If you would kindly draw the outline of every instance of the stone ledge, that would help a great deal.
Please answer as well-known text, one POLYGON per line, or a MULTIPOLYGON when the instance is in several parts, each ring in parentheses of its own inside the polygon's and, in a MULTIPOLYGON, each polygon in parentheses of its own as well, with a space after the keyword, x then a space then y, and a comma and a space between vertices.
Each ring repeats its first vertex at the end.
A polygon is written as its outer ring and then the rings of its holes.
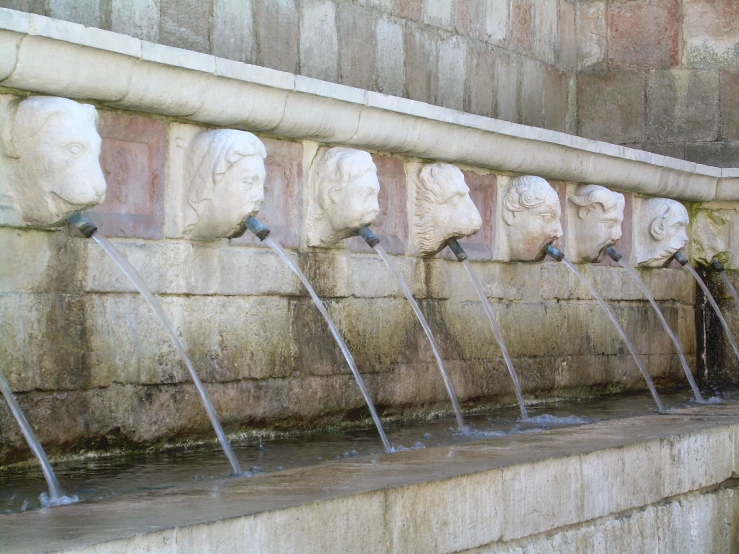
POLYGON ((217 58, 212 56, 143 41, 126 36, 49 18, 0 8, 1 85, 23 90, 99 101, 107 105, 187 118, 192 121, 361 147, 505 171, 538 174, 549 179, 600 184, 621 190, 698 201, 739 198, 739 179, 717 168, 557 132, 474 115, 410 100, 217 58), (53 49, 55 64, 47 64, 53 49))
MULTIPOLYGON (((266 552, 290 551, 319 552, 463 551, 548 532, 566 533, 569 526, 593 526, 593 520, 626 512, 672 509, 662 501, 681 503, 717 494, 734 495, 732 490, 713 492, 735 472, 736 431, 739 424, 739 409, 735 404, 682 410, 668 415, 639 417, 535 434, 518 435, 461 446, 440 447, 369 458, 361 458, 240 480, 226 480, 214 486, 201 485, 177 491, 135 495, 115 500, 73 505, 53 510, 22 513, 0 517, 0 535, 4 552, 51 551, 86 552, 201 552, 207 543, 209 552, 227 552, 248 538, 254 548, 266 552)), ((674 537, 677 523, 655 518, 661 536, 674 537)), ((707 525, 711 517, 700 517, 696 525, 707 525)), ((680 518, 681 509, 673 509, 673 517, 680 518)), ((683 527, 692 521, 682 517, 683 527)))

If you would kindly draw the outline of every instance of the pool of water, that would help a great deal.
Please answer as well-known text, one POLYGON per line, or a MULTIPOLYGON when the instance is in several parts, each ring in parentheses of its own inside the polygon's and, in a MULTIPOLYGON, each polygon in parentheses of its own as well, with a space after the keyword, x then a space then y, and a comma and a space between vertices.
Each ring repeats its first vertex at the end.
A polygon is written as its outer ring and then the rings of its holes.
MULTIPOLYGON (((588 424, 596 421, 645 415, 654 411, 654 403, 649 393, 640 395, 612 396, 594 399, 543 404, 530 407, 528 421, 518 421, 519 409, 515 407, 467 416, 468 432, 457 430, 454 416, 430 420, 389 424, 385 427, 390 441, 396 450, 413 449, 469 443, 480 439, 522 433, 544 432, 548 429, 588 424)), ((81 459, 52 463, 65 494, 77 496, 81 502, 144 492, 186 487, 194 482, 219 481, 229 476, 230 466, 222 451, 215 446, 186 450, 81 459)), ((254 475, 319 464, 325 461, 362 456, 393 456, 384 452, 377 431, 373 428, 340 430, 253 441, 233 447, 247 478, 254 475)), ((0 469, 0 514, 42 508, 40 494, 47 490, 40 468, 23 466, 0 469)), ((661 394, 667 409, 690 406, 690 391, 661 394)), ((736 391, 728 391, 722 394, 726 399, 739 397, 736 391)))

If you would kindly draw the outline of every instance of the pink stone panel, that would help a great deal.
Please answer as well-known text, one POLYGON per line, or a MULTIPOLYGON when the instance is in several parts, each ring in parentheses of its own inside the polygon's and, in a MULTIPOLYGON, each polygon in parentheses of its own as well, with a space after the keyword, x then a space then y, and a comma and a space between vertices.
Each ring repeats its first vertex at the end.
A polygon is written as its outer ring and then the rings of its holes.
POLYGON ((104 111, 99 111, 98 132, 102 138, 101 165, 106 179, 107 189, 105 202, 89 213, 105 236, 159 239, 163 237, 164 184, 166 125, 163 121, 148 117, 104 111))
MULTIPOLYGON (((379 200, 380 214, 371 226, 372 231, 380 238, 380 243, 389 254, 401 254, 405 253, 408 241, 407 192, 407 185, 404 164, 404 160, 373 153, 372 157, 376 166, 380 187, 379 200)), ((350 249, 354 251, 367 252, 372 251, 360 237, 353 237, 347 241, 350 249)))
POLYGON ((531 0, 512 0, 511 7, 511 37, 513 45, 526 52, 530 52, 532 48, 533 24, 533 5, 531 0))
POLYGON ((679 61, 679 0, 615 0, 608 3, 608 64, 613 69, 666 69, 676 66, 679 61))
POLYGON ((492 246, 493 242, 497 176, 493 174, 481 175, 471 171, 463 171, 467 185, 470 189, 470 196, 478 209, 482 219, 482 227, 477 234, 460 240, 471 260, 492 260, 492 246))
MULTIPOLYGON (((272 238, 283 246, 296 249, 299 245, 302 208, 303 173, 302 168, 302 143, 268 138, 259 136, 260 140, 264 143, 267 153, 265 162, 266 176, 264 188, 264 201, 257 218, 270 228, 272 238)), ((248 231, 243 237, 231 241, 235 244, 256 244, 261 241, 248 231)))

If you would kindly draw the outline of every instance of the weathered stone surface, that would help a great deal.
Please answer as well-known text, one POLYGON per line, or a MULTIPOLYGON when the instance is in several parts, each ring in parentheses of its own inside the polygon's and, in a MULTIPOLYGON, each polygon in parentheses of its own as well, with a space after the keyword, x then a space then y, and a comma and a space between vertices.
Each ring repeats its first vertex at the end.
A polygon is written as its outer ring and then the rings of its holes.
POLYGON ((158 119, 114 112, 102 111, 99 117, 98 130, 103 140, 101 158, 101 164, 106 179, 107 189, 105 202, 93 209, 92 215, 100 230, 105 236, 158 239, 163 237, 166 124, 158 119))
POLYGON ((377 36, 376 40, 377 50, 375 54, 377 62, 377 90, 384 93, 399 96, 403 95, 405 84, 405 47, 403 26, 391 20, 382 18, 377 21, 377 36))
POLYGON ((519 91, 519 121, 525 125, 538 127, 542 125, 543 114, 544 94, 546 78, 546 65, 530 58, 521 58, 521 79, 519 91))
POLYGON ((481 174, 471 171, 463 171, 465 180, 470 190, 469 194, 476 206, 482 218, 482 228, 474 235, 464 238, 462 243, 471 260, 492 260, 492 247, 494 228, 492 219, 495 213, 495 203, 497 199, 496 188, 496 174, 481 174))
POLYGON ((132 36, 146 41, 159 42, 159 24, 160 0, 111 0, 111 31, 132 36))
POLYGON ((495 54, 490 46, 469 42, 467 53, 467 72, 466 79, 468 83, 465 101, 465 110, 477 114, 491 117, 495 115, 495 90, 496 85, 495 62, 495 54))
MULTIPOLYGON (((577 99, 578 135, 614 143, 641 142, 644 138, 646 76, 639 72, 624 72, 619 71, 603 74, 582 74, 578 75, 577 99)), ((659 137, 663 140, 670 140, 665 137, 659 137)))
POLYGON ((544 90, 544 113, 543 118, 544 128, 562 132, 566 132, 567 116, 568 110, 569 78, 567 74, 551 66, 547 66, 544 90))
POLYGON ((719 83, 718 73, 713 71, 691 70, 651 71, 648 76, 647 89, 647 114, 646 131, 648 139, 656 142, 699 141, 712 141, 717 138, 719 127, 718 117, 719 83))
POLYGON ((160 0, 160 14, 159 43, 204 53, 210 53, 210 3, 205 3, 198 0, 160 0))
POLYGON ((525 52, 530 52, 533 44, 534 30, 534 3, 530 0, 512 0, 510 7, 510 39, 513 45, 525 52))
POLYGON ((608 66, 614 69, 668 69, 677 65, 679 48, 679 10, 680 0, 617 0, 608 3, 608 66))
POLYGON ((735 67, 739 65, 739 5, 731 0, 684 0, 682 11, 683 16, 682 23, 683 40, 685 41, 683 61, 686 65, 693 67, 735 67))
POLYGON ((461 39, 455 37, 450 39, 439 41, 438 89, 435 104, 445 107, 460 110, 464 108, 465 81, 467 74, 466 64, 467 60, 467 43, 461 39))
POLYGON ((601 68, 605 62, 607 39, 607 32, 606 15, 607 9, 605 0, 595 0, 586 2, 577 2, 577 35, 578 55, 577 67, 581 70, 601 68))
POLYGON ((518 90, 521 71, 521 57, 504 51, 497 51, 496 54, 494 75, 496 76, 495 101, 495 117, 501 119, 514 122, 518 122, 518 90))
POLYGON ((101 3, 97 0, 56 0, 48 3, 48 15, 51 17, 84 25, 90 27, 99 27, 101 20, 101 3))
POLYGON ((339 3, 337 17, 339 50, 339 82, 347 85, 370 90, 375 89, 376 75, 376 55, 382 48, 377 42, 376 20, 371 11, 346 3, 339 3))
POLYGON ((427 0, 423 2, 423 20, 427 25, 448 29, 452 29, 454 22, 454 3, 447 0, 427 0))
POLYGON ((320 1, 300 3, 300 73, 306 76, 334 82, 338 81, 338 47, 336 5, 328 0, 320 0, 320 1))
POLYGON ((739 72, 729 71, 722 71, 720 74, 720 91, 722 134, 724 138, 734 140, 739 139, 739 72))
POLYGON ((558 37, 559 41, 556 58, 565 70, 570 71, 575 70, 577 66, 578 35, 577 30, 577 3, 566 0, 560 0, 559 4, 558 23, 558 37))
POLYGON ((558 14, 559 10, 558 5, 561 0, 538 0, 534 5, 533 47, 532 52, 538 60, 550 63, 554 63, 558 54, 559 36, 558 14))
POLYGON ((439 84, 438 71, 429 71, 429 67, 438 67, 439 61, 439 45, 434 36, 424 30, 408 26, 405 32, 405 77, 407 96, 411 99, 434 104, 437 95, 439 84))
POLYGON ((678 143, 658 143, 646 142, 642 144, 644 150, 658 154, 678 159, 685 159, 685 145, 678 143))
POLYGON ((254 8, 252 0, 214 0, 213 3, 210 35, 213 55, 247 63, 254 63, 255 59, 256 41, 254 26, 254 8))
POLYGON ((505 40, 507 35, 509 15, 509 8, 507 0, 456 0, 456 21, 455 30, 462 35, 467 35, 485 41, 491 41, 496 42, 505 40))
POLYGON ((295 0, 255 0, 256 30, 258 43, 257 64, 292 73, 297 73, 300 66, 298 13, 295 4, 295 0))
POLYGON ((684 156, 686 160, 702 164, 724 168, 732 168, 739 167, 739 142, 711 142, 709 143, 685 144, 684 147, 685 151, 684 156))

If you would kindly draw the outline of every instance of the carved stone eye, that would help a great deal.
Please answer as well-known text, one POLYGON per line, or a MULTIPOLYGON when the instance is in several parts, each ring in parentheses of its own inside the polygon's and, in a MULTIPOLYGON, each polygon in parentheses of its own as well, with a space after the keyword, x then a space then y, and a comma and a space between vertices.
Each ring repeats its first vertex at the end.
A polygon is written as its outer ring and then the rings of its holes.
POLYGON ((84 149, 84 148, 81 144, 77 143, 72 143, 74 144, 69 145, 66 149, 70 155, 74 157, 78 157, 83 153, 84 149))

